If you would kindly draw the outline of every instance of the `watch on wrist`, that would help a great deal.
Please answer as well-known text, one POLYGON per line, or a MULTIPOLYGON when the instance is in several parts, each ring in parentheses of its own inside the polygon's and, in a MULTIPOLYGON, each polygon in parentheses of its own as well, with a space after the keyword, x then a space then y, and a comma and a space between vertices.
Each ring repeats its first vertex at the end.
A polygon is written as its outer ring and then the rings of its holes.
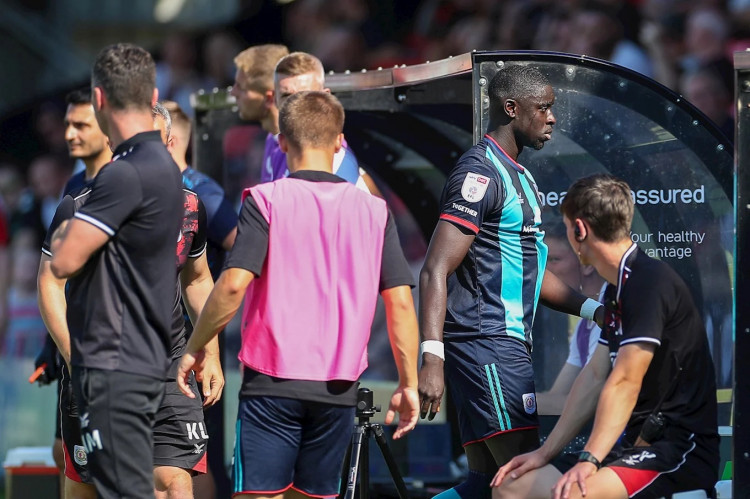
POLYGON ((594 464, 598 471, 601 467, 601 462, 594 456, 590 452, 586 451, 582 451, 579 455, 578 462, 588 462, 594 464))

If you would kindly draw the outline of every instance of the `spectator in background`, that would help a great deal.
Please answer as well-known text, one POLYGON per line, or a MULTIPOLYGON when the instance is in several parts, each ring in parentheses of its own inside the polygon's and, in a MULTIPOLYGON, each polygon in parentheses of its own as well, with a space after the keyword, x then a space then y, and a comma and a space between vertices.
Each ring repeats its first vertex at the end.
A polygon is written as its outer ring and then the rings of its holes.
POLYGON ((570 38, 570 43, 567 49, 570 53, 585 55, 610 61, 650 77, 654 75, 651 62, 647 54, 635 43, 625 37, 623 25, 610 8, 596 2, 591 2, 572 12, 571 25, 571 32, 576 34, 570 38))
POLYGON ((728 91, 722 77, 714 68, 704 67, 696 71, 685 74, 680 80, 679 90, 686 100, 694 105, 719 127, 723 134, 732 142, 734 141, 734 118, 731 112, 733 100, 733 94, 728 91))
POLYGON ((8 211, 2 196, 0 194, 0 345, 2 345, 4 340, 7 323, 7 302, 8 290, 10 283, 10 266, 9 251, 10 235, 9 216, 8 211))
POLYGON ((690 12, 686 20, 685 39, 687 53, 682 62, 683 73, 691 73, 706 68, 714 71, 721 79, 727 91, 732 95, 734 91, 734 68, 726 53, 730 30, 729 22, 725 14, 718 9, 701 7, 690 12))
POLYGON ((71 173, 56 155, 46 154, 33 159, 29 166, 27 177, 29 187, 24 190, 19 200, 17 210, 12 219, 13 232, 29 230, 34 234, 37 249, 41 246, 48 228, 60 199, 66 181, 71 173))
POLYGON ((680 62, 685 55, 684 28, 685 15, 680 13, 670 13, 644 22, 640 35, 640 39, 652 60, 654 69, 654 78, 661 83, 669 88, 674 89, 678 87, 679 76, 681 71, 680 62))
POLYGON ((25 185, 24 180, 17 165, 5 162, 0 162, 0 198, 3 199, 6 212, 9 222, 9 232, 13 235, 14 229, 12 222, 14 215, 17 211, 24 192, 25 185))
POLYGON ((66 144, 64 138, 63 111, 56 103, 50 102, 44 102, 39 106, 34 115, 34 125, 35 131, 41 143, 38 152, 45 154, 51 154, 63 157, 67 156, 66 144))
POLYGON ((192 114, 192 109, 190 105, 190 94, 207 85, 204 79, 195 71, 197 57, 195 43, 192 37, 185 33, 175 33, 168 36, 164 41, 160 50, 161 60, 157 63, 156 84, 159 91, 159 97, 163 99, 174 100, 184 109, 189 110, 192 114))
POLYGON ((202 48, 202 56, 207 86, 211 87, 224 88, 232 85, 234 74, 234 64, 233 59, 240 49, 241 44, 238 38, 234 33, 227 31, 219 31, 209 35, 204 42, 202 48))
POLYGON ((38 248, 35 234, 28 229, 16 235, 11 244, 11 280, 8 292, 8 325, 3 348, 4 356, 19 358, 34 358, 44 345, 47 335, 47 331, 37 305, 37 295, 36 276, 38 264, 38 248))

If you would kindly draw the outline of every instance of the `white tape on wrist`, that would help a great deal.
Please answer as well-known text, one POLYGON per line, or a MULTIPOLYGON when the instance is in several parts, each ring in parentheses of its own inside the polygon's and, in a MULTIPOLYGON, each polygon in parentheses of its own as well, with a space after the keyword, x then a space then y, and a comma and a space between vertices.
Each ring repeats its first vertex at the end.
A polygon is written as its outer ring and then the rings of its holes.
POLYGON ((426 340, 421 343, 421 347, 422 353, 430 353, 440 358, 441 360, 445 360, 444 351, 444 346, 443 342, 435 340, 426 340))
POLYGON ((601 303, 595 300, 588 298, 582 305, 580 311, 579 316, 585 319, 593 320, 595 311, 601 306, 601 303))

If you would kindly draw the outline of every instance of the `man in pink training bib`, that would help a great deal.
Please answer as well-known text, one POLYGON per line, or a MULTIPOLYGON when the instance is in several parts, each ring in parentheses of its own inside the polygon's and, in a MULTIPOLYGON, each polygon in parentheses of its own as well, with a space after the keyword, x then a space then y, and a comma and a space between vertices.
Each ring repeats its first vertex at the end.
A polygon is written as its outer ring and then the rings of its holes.
MULTIPOLYGON (((388 425, 399 412, 399 422, 393 438, 399 438, 415 427, 418 412, 417 371, 418 330, 411 293, 412 277, 398 240, 396 227, 383 200, 362 191, 331 172, 333 155, 342 147, 344 110, 336 98, 325 92, 297 92, 286 100, 280 109, 280 146, 285 153, 291 174, 286 178, 248 188, 240 213, 237 238, 227 263, 196 325, 179 368, 178 377, 182 385, 193 367, 201 362, 201 347, 222 330, 238 310, 244 298, 240 360, 244 367, 237 421, 233 473, 235 498, 328 497, 337 496, 343 460, 353 427, 359 377, 367 366, 367 346, 378 293, 384 298, 390 340, 400 380, 385 417, 388 425)), ((183 393, 192 395, 185 385, 183 393)))

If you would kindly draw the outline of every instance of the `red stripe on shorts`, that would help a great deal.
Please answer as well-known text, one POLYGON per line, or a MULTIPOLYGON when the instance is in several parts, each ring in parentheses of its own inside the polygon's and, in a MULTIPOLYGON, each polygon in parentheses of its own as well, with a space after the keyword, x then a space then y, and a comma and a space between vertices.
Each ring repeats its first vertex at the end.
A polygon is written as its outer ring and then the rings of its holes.
POLYGON ((80 476, 77 472, 71 458, 66 445, 63 442, 63 447, 65 466, 64 475, 68 478, 74 481, 80 483, 84 483, 80 476))
POLYGON ((204 452, 203 456, 201 458, 192 469, 194 471, 200 473, 206 473, 207 471, 207 452, 204 452))
POLYGON ((606 468, 610 469, 616 473, 625 486, 629 497, 631 497, 651 484, 661 473, 657 471, 649 470, 642 470, 625 467, 609 466, 606 468))

